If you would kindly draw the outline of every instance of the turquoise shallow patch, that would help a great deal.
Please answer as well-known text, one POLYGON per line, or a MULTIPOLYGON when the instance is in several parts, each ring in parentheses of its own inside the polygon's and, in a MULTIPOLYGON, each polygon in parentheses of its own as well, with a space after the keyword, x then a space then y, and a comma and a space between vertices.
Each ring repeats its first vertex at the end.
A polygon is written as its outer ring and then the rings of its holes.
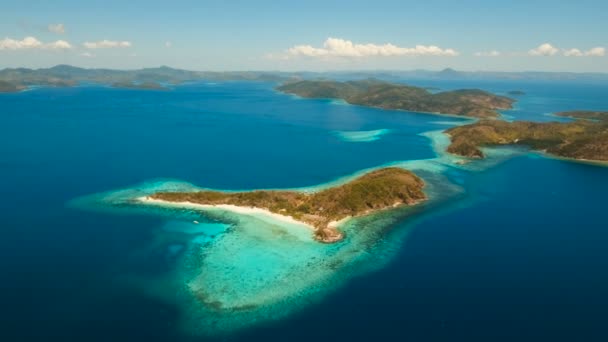
POLYGON ((313 239, 311 230, 301 225, 275 220, 271 216, 238 214, 218 209, 198 211, 142 205, 133 200, 143 194, 169 189, 182 189, 191 187, 185 183, 167 181, 145 183, 135 187, 86 197, 70 203, 83 209, 103 210, 123 214, 132 213, 162 216, 166 218, 156 239, 147 247, 146 254, 158 250, 175 259, 174 270, 163 276, 130 281, 149 294, 178 305, 184 312, 183 328, 189 333, 204 335, 230 332, 266 320, 277 319, 314 303, 335 290, 352 277, 380 267, 391 260, 390 256, 398 250, 407 229, 396 231, 393 238, 385 240, 387 229, 420 208, 403 208, 349 221, 343 228, 347 239, 337 244, 321 244, 313 239))
POLYGON ((202 234, 213 236, 225 232, 229 225, 223 223, 215 222, 200 222, 196 220, 188 221, 178 220, 172 220, 163 225, 163 230, 170 232, 178 232, 197 235, 202 234))
MULTIPOLYGON (((350 220, 340 228, 345 232, 346 239, 336 244, 321 244, 312 239, 312 231, 304 226, 274 219, 272 216, 260 214, 246 215, 215 208, 207 209, 191 209, 145 205, 135 199, 160 191, 195 191, 201 188, 188 183, 171 180, 160 180, 143 183, 133 187, 88 196, 72 201, 69 205, 84 209, 120 214, 140 214, 160 216, 165 219, 156 238, 142 254, 163 251, 173 260, 172 271, 160 276, 151 276, 130 282, 139 285, 144 292, 176 305, 183 311, 183 329, 189 333, 199 335, 211 335, 227 333, 261 322, 280 318, 317 302, 325 296, 335 291, 351 278, 383 267, 399 249, 416 219, 412 215, 455 197, 463 190, 443 176, 451 170, 477 171, 491 166, 513 154, 511 149, 488 150, 488 160, 465 164, 457 163, 461 158, 444 153, 450 139, 439 130, 422 134, 430 140, 436 153, 434 158, 421 160, 399 161, 377 167, 394 166, 412 170, 424 179, 427 184, 425 190, 430 200, 420 206, 400 208, 350 220), (401 229, 389 229, 395 225, 401 229)), ((376 168, 372 168, 317 186, 297 190, 311 192, 342 184, 376 168)), ((378 134, 366 132, 370 137, 378 134)))
POLYGON ((339 138, 344 141, 351 142, 370 142, 378 140, 384 135, 388 134, 391 131, 388 129, 377 129, 379 130, 357 131, 335 131, 334 134, 339 138))

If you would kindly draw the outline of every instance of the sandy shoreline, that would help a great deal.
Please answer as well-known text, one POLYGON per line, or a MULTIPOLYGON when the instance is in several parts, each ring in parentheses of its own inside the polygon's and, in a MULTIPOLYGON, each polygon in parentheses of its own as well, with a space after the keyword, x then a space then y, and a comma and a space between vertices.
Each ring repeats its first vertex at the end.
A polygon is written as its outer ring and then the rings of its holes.
POLYGON ((301 225, 306 227, 315 232, 317 229, 311 225, 302 221, 297 220, 290 216, 278 214, 262 208, 254 207, 248 207, 225 204, 213 205, 195 203, 186 201, 178 202, 166 201, 145 196, 136 198, 137 201, 144 204, 178 208, 197 209, 203 210, 216 209, 224 210, 239 214, 248 215, 264 215, 270 217, 275 220, 282 221, 287 223, 301 225))

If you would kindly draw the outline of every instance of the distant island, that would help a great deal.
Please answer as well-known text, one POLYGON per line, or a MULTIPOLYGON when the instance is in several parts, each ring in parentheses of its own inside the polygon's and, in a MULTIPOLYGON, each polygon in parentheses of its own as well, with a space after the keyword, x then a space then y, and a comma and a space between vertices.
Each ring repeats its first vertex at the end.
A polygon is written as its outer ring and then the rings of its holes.
MULTIPOLYGON (((439 71, 420 70, 404 71, 400 70, 384 71, 364 71, 308 72, 254 71, 227 71, 223 72, 207 71, 193 71, 173 68, 165 66, 132 70, 118 70, 95 68, 83 68, 67 65, 58 65, 53 67, 36 69, 22 68, 8 68, 0 70, 0 93, 21 91, 33 86, 62 87, 71 87, 83 83, 94 83, 108 85, 126 82, 133 83, 154 82, 162 84, 181 84, 186 82, 207 81, 248 81, 281 82, 322 79, 358 79, 375 78, 393 82, 400 79, 425 80, 498 80, 502 79, 517 80, 585 80, 608 81, 608 73, 571 73, 549 72, 500 72, 478 71, 470 72, 460 71, 449 68, 439 71)), ((435 91, 439 90, 432 87, 426 90, 435 91)), ((508 94, 515 96, 524 94, 508 94)))
MULTIPOLYGON (((375 71, 311 72, 304 71, 298 72, 267 71, 191 71, 163 66, 155 68, 147 68, 134 70, 90 69, 66 65, 59 65, 49 68, 34 69, 24 68, 7 68, 0 71, 0 93, 21 91, 33 86, 62 87, 72 87, 82 83, 97 83, 111 86, 116 83, 131 82, 139 83, 146 82, 154 82, 164 84, 181 84, 185 82, 206 81, 247 81, 280 82, 326 78, 355 79, 376 78, 392 82, 403 79, 422 80, 497 80, 501 79, 510 80, 587 80, 608 81, 608 74, 602 73, 529 72, 461 71, 448 68, 440 71, 420 70, 405 71, 401 70, 384 71, 380 72, 375 71)), ((508 94, 515 96, 524 94, 508 94)), ((426 90, 437 91, 431 88, 426 90)))
POLYGON ((608 161, 608 122, 605 115, 589 114, 599 112, 563 112, 561 116, 584 118, 603 118, 604 121, 593 122, 586 120, 579 120, 565 123, 559 122, 549 122, 543 123, 523 121, 508 122, 497 120, 483 120, 473 124, 455 127, 445 131, 452 139, 447 151, 454 154, 474 158, 485 158, 484 154, 480 148, 486 146, 511 145, 522 145, 560 157, 593 161, 608 161))
POLYGON ((206 80, 213 81, 269 81, 276 82, 288 80, 290 75, 278 72, 271 73, 250 71, 238 72, 202 72, 177 69, 164 66, 156 68, 149 68, 134 70, 88 69, 65 65, 59 65, 54 67, 41 69, 11 68, 0 70, 0 92, 12 92, 24 90, 31 86, 66 87, 71 87, 83 83, 94 83, 108 85, 123 88, 131 88, 155 90, 160 90, 160 83, 171 84, 180 84, 186 82, 206 80))
POLYGON ((367 215, 377 211, 405 205, 414 205, 426 199, 423 189, 425 183, 412 172, 400 168, 390 167, 373 171, 345 184, 313 193, 305 193, 296 191, 262 190, 235 193, 214 191, 180 192, 159 192, 141 199, 142 203, 157 204, 169 203, 180 204, 194 204, 203 206, 213 206, 244 213, 248 210, 262 210, 307 224, 313 228, 315 237, 319 242, 330 243, 337 242, 343 238, 343 234, 338 230, 338 226, 341 221, 352 217, 367 215))
POLYGON ((394 109, 418 112, 425 112, 439 114, 447 114, 483 118, 494 118, 500 115, 496 110, 512 108, 514 100, 506 97, 496 95, 477 89, 467 89, 432 93, 423 88, 395 83, 391 83, 373 79, 341 82, 328 80, 307 80, 287 83, 278 87, 279 91, 296 95, 307 98, 331 98, 342 99, 351 104, 374 107, 385 109, 394 109))
POLYGON ((568 111, 555 113, 556 116, 572 118, 576 119, 580 119, 596 121, 608 121, 608 111, 587 111, 579 110, 577 111, 568 111))
POLYGON ((508 94, 514 96, 521 96, 527 94, 523 91, 519 90, 512 90, 514 91, 509 91, 508 94))

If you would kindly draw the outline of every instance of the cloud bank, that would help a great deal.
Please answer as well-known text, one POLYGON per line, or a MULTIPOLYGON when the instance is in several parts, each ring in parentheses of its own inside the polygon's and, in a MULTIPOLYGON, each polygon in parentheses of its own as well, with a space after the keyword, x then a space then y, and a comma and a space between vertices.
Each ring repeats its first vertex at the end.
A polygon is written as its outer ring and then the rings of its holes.
POLYGON ((576 48, 570 49, 563 52, 564 56, 571 57, 600 57, 605 56, 606 49, 602 47, 595 47, 586 51, 582 51, 576 48))
POLYGON ((581 50, 577 48, 565 49, 559 49, 549 43, 545 43, 538 46, 538 47, 528 51, 528 54, 532 56, 554 56, 560 54, 567 57, 600 57, 605 56, 606 50, 604 47, 595 47, 585 51, 581 50))
POLYGON ((85 48, 92 49, 113 48, 127 48, 132 46, 131 42, 127 41, 119 41, 101 40, 103 41, 92 42, 88 42, 88 41, 83 44, 85 48))
POLYGON ((432 45, 418 45, 414 47, 401 47, 388 43, 379 45, 370 43, 364 44, 356 44, 351 41, 338 38, 329 38, 324 42, 323 47, 316 48, 310 45, 299 45, 292 47, 287 50, 287 55, 293 57, 297 56, 312 57, 337 57, 358 58, 379 56, 383 57, 396 56, 456 56, 460 53, 452 49, 445 49, 432 45))
POLYGON ((44 43, 34 37, 30 36, 21 40, 17 40, 9 38, 6 38, 0 41, 0 50, 12 50, 35 49, 64 50, 71 49, 72 45, 68 42, 63 40, 58 40, 54 42, 48 43, 44 43))

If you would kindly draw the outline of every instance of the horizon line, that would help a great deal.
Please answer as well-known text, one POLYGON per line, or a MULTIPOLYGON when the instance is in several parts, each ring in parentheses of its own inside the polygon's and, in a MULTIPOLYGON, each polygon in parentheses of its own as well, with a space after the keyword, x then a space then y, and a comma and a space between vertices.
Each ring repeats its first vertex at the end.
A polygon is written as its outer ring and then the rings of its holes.
POLYGON ((52 66, 35 68, 33 67, 7 67, 0 69, 0 71, 20 69, 35 70, 46 70, 64 66, 86 70, 101 70, 124 71, 135 71, 139 70, 167 68, 178 70, 194 72, 224 73, 239 72, 255 72, 278 73, 345 73, 368 72, 372 73, 389 72, 425 72, 440 73, 445 71, 463 73, 483 73, 512 74, 514 73, 561 74, 594 75, 608 75, 608 72, 598 71, 587 71, 583 72, 573 71, 551 71, 529 70, 512 71, 490 70, 461 70, 448 67, 439 70, 433 69, 361 69, 313 70, 309 69, 293 70, 250 69, 248 70, 244 69, 240 70, 236 69, 228 70, 198 70, 169 66, 164 64, 156 66, 144 66, 137 68, 124 68, 90 67, 77 66, 70 64, 57 64, 52 66))

